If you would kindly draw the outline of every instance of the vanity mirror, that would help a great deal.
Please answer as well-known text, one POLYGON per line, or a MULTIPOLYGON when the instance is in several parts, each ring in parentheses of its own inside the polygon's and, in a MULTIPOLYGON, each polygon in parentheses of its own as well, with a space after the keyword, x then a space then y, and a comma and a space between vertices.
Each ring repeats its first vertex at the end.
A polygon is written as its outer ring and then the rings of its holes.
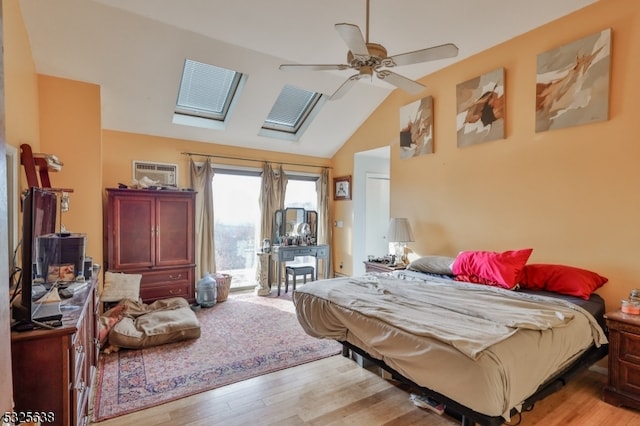
POLYGON ((284 210, 277 210, 274 214, 274 220, 273 229, 272 242, 276 245, 280 244, 282 239, 285 234, 284 229, 284 210))
POLYGON ((285 235, 298 235, 298 225, 305 222, 305 209, 301 208, 285 208, 285 235))
POLYGON ((283 244, 283 240, 287 237, 299 237, 303 239, 305 244, 309 241, 313 243, 317 243, 317 212, 313 211, 307 211, 303 208, 287 208, 283 210, 277 210, 274 215, 273 237, 272 240, 275 244, 283 244))
POLYGON ((315 211, 306 211, 306 217, 305 221, 309 226, 309 233, 310 231, 309 237, 313 244, 318 244, 317 236, 318 237, 317 233, 318 221, 318 213, 315 211))

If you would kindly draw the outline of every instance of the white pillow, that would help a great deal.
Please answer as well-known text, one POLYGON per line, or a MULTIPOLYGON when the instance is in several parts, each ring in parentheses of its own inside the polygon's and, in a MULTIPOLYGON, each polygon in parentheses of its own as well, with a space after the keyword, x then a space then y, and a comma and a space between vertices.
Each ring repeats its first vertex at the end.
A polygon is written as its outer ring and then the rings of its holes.
POLYGON ((444 275, 453 275, 452 268, 455 258, 444 256, 423 256, 411 262, 407 267, 407 269, 428 273, 444 275))
POLYGON ((142 276, 141 274, 135 274, 115 273, 108 271, 105 274, 105 280, 102 294, 99 299, 103 302, 117 302, 124 299, 129 299, 135 301, 139 300, 140 283, 142 276))

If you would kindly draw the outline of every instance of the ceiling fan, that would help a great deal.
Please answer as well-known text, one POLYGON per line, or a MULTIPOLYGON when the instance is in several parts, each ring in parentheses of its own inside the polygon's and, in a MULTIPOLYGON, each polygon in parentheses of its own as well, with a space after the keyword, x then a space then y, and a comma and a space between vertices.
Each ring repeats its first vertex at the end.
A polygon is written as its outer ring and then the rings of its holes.
POLYGON ((388 57, 386 49, 382 45, 369 42, 369 0, 366 0, 366 38, 364 38, 360 29, 357 25, 346 23, 339 23, 334 26, 349 49, 347 56, 347 64, 281 64, 279 70, 339 70, 354 69, 359 72, 351 76, 331 95, 330 100, 342 98, 357 81, 364 76, 372 77, 374 73, 379 78, 399 88, 412 94, 418 94, 426 87, 417 82, 387 69, 397 66, 407 65, 447 58, 454 57, 458 54, 458 47, 454 44, 450 43, 396 55, 388 57))

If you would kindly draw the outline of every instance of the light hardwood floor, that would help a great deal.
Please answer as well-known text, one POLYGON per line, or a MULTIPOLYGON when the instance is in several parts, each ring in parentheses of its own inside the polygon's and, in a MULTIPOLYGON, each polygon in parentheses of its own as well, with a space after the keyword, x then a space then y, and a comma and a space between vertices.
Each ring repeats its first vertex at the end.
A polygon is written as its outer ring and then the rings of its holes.
MULTIPOLYGON (((395 383, 384 379, 374 371, 361 368, 351 360, 339 355, 332 357, 251 379, 145 410, 94 424, 99 426, 202 425, 262 425, 380 425, 397 426, 424 425, 435 426, 460 424, 450 417, 437 415, 414 406, 409 400, 409 392, 395 383)), ((529 425, 562 426, 570 424, 579 426, 602 425, 631 426, 640 424, 640 411, 614 407, 602 401, 601 397, 607 376, 595 371, 589 370, 574 378, 565 388, 537 403, 533 410, 522 414, 522 419, 513 418, 511 424, 529 425)))

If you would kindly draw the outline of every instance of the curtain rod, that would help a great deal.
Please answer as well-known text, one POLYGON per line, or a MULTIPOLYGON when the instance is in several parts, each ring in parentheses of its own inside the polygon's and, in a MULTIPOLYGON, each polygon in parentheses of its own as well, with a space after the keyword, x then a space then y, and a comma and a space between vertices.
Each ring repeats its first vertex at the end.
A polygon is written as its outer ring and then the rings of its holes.
POLYGON ((290 165, 308 167, 314 167, 332 169, 332 167, 328 166, 317 165, 300 163, 286 162, 271 161, 255 159, 246 158, 233 156, 227 156, 221 155, 207 154, 188 152, 182 152, 181 155, 196 156, 200 156, 216 158, 232 159, 237 160, 257 162, 261 163, 268 162, 283 165, 290 165))

